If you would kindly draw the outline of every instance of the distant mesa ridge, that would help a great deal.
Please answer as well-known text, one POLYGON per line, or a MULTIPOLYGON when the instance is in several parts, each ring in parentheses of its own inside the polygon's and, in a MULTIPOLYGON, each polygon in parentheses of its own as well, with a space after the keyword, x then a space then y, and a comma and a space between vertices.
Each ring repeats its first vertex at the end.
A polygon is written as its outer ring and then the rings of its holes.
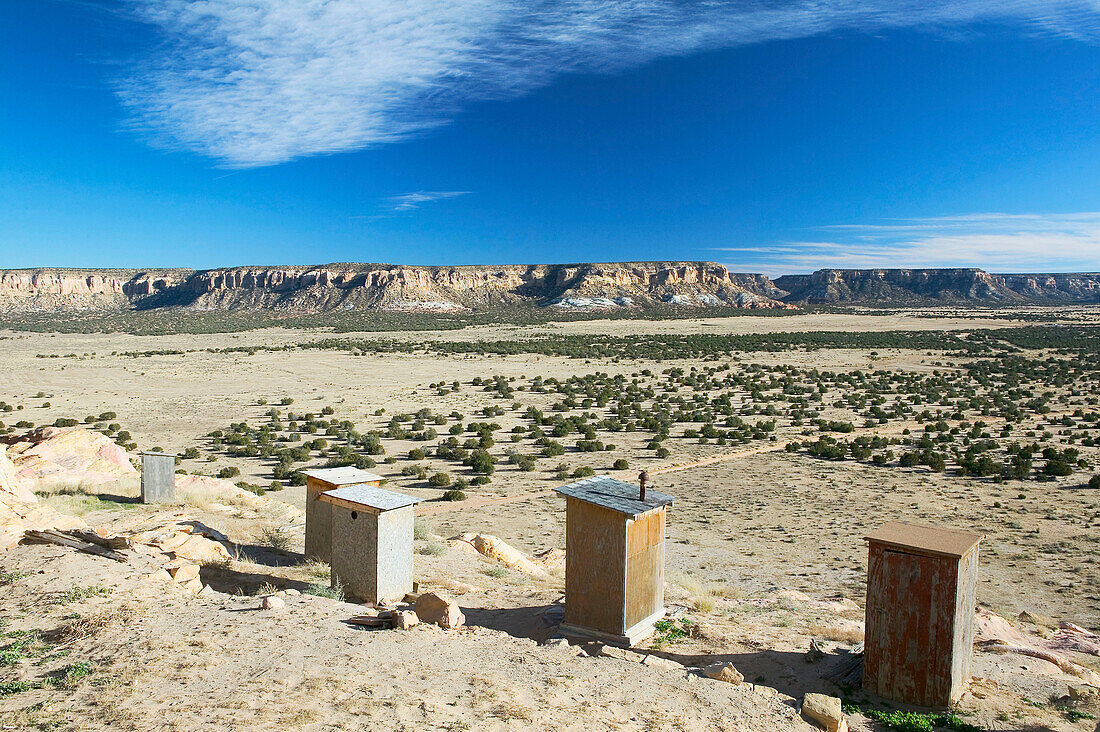
POLYGON ((1004 274, 993 274, 974 268, 952 268, 948 269, 821 269, 809 275, 787 275, 776 278, 774 285, 788 293, 780 298, 786 302, 813 303, 847 303, 904 305, 909 304, 962 303, 997 305, 1037 303, 1100 303, 1100 273, 1004 274))
POLYGON ((910 305, 956 303, 995 305, 1038 303, 1100 303, 1100 273, 1030 274, 992 274, 979 269, 823 269, 808 275, 786 275, 773 280, 765 275, 730 272, 724 265, 710 262, 631 262, 551 265, 455 266, 419 266, 343 263, 316 266, 236 267, 206 270, 50 269, 0 270, 0 311, 12 313, 57 310, 111 310, 181 308, 207 311, 253 309, 316 312, 344 310, 438 311, 486 310, 509 306, 555 307, 565 310, 608 310, 665 304, 675 307, 726 307, 740 309, 791 309, 803 304, 910 305))

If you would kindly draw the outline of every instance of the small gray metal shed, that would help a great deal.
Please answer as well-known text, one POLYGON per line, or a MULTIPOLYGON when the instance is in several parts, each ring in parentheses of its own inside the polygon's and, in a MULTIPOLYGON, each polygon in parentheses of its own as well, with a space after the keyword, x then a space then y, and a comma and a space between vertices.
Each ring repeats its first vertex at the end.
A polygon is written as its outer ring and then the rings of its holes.
POLYGON ((175 484, 175 455, 158 452, 151 452, 147 451, 141 453, 142 468, 141 475, 141 497, 142 503, 169 503, 175 500, 174 488, 175 484))
POLYGON ((314 469, 302 471, 307 479, 306 492, 305 558, 326 562, 330 562, 331 546, 330 536, 331 526, 331 513, 330 504, 317 502, 322 493, 344 486, 360 484, 378 486, 383 480, 382 476, 351 466, 314 469))
POLYGON ((320 494, 318 502, 330 507, 331 523, 331 583, 334 588, 339 582, 347 597, 376 604, 384 600, 398 600, 413 589, 413 540, 414 518, 413 505, 422 499, 364 484, 340 487, 320 494))
POLYGON ((556 488, 567 499, 566 596, 565 618, 560 630, 565 634, 585 636, 623 645, 633 645, 652 633, 655 622, 664 616, 664 548, 666 507, 673 503, 674 497, 649 488, 641 500, 639 486, 605 476, 597 476, 556 488))

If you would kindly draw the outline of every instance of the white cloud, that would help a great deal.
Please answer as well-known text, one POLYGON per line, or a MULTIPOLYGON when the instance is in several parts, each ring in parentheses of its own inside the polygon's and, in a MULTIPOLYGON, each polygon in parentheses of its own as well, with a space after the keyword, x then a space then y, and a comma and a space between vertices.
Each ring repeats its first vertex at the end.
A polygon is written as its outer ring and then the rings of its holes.
POLYGON ((417 191, 390 197, 386 199, 389 210, 398 212, 415 210, 425 203, 467 195, 470 191, 417 191))
POLYGON ((999 273, 1100 271, 1100 211, 1068 214, 1011 214, 989 213, 950 217, 892 220, 876 224, 835 225, 821 228, 819 238, 744 249, 732 248, 718 250, 738 254, 740 262, 729 262, 732 268, 762 269, 770 274, 805 272, 823 268, 895 268, 976 267, 999 273))
POLYGON ((870 32, 905 26, 945 32, 979 22, 1011 23, 1031 32, 1092 41, 1100 37, 1100 10, 1092 0, 628 0, 129 0, 139 18, 161 30, 164 45, 121 83, 120 94, 132 113, 132 125, 161 145, 201 152, 236 168, 272 164, 304 156, 353 150, 403 139, 444 124, 470 100, 518 96, 568 72, 606 72, 629 67, 663 56, 802 37, 843 29, 870 32))

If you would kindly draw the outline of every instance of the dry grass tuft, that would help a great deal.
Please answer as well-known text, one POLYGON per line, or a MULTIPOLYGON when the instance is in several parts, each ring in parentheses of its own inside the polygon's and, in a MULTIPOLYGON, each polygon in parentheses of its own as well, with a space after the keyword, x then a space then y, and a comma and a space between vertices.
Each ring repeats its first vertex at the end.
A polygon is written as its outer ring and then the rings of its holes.
POLYGON ((51 640, 57 643, 68 643, 96 637, 103 632, 107 630, 121 627, 141 616, 143 609, 132 605, 120 605, 92 615, 72 617, 64 621, 51 635, 51 640))
POLYGON ((815 623, 809 627, 809 634, 814 637, 827 640, 851 643, 863 642, 864 638, 864 632, 859 628, 843 625, 823 623, 815 623))

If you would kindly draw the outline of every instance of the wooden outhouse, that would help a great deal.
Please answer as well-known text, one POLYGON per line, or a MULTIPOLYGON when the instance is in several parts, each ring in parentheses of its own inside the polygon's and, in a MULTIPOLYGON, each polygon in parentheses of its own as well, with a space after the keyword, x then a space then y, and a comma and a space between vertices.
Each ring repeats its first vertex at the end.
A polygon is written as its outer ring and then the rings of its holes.
POLYGON ((565 615, 561 630, 564 634, 590 637, 617 644, 633 645, 651 634, 656 621, 664 617, 664 550, 666 507, 673 503, 674 497, 649 489, 641 499, 639 486, 604 476, 596 476, 554 489, 566 497, 566 572, 565 615))
POLYGON ((141 497, 142 503, 162 503, 174 501, 175 477, 175 455, 158 452, 142 452, 141 457, 141 497))
POLYGON ((413 505, 421 499, 366 484, 357 484, 339 488, 319 494, 318 502, 330 506, 331 522, 331 587, 341 586, 346 597, 375 604, 385 600, 396 601, 413 590, 413 553, 414 519, 413 505))
POLYGON ((306 478, 306 510, 305 557, 329 563, 330 556, 331 504, 317 502, 322 493, 341 487, 352 485, 365 485, 380 486, 383 477, 351 466, 340 467, 316 469, 302 471, 306 478))
POLYGON ((868 536, 869 550, 863 688, 884 698, 927 707, 948 707, 960 697, 969 678, 974 632, 975 595, 981 534, 892 521, 868 536))

